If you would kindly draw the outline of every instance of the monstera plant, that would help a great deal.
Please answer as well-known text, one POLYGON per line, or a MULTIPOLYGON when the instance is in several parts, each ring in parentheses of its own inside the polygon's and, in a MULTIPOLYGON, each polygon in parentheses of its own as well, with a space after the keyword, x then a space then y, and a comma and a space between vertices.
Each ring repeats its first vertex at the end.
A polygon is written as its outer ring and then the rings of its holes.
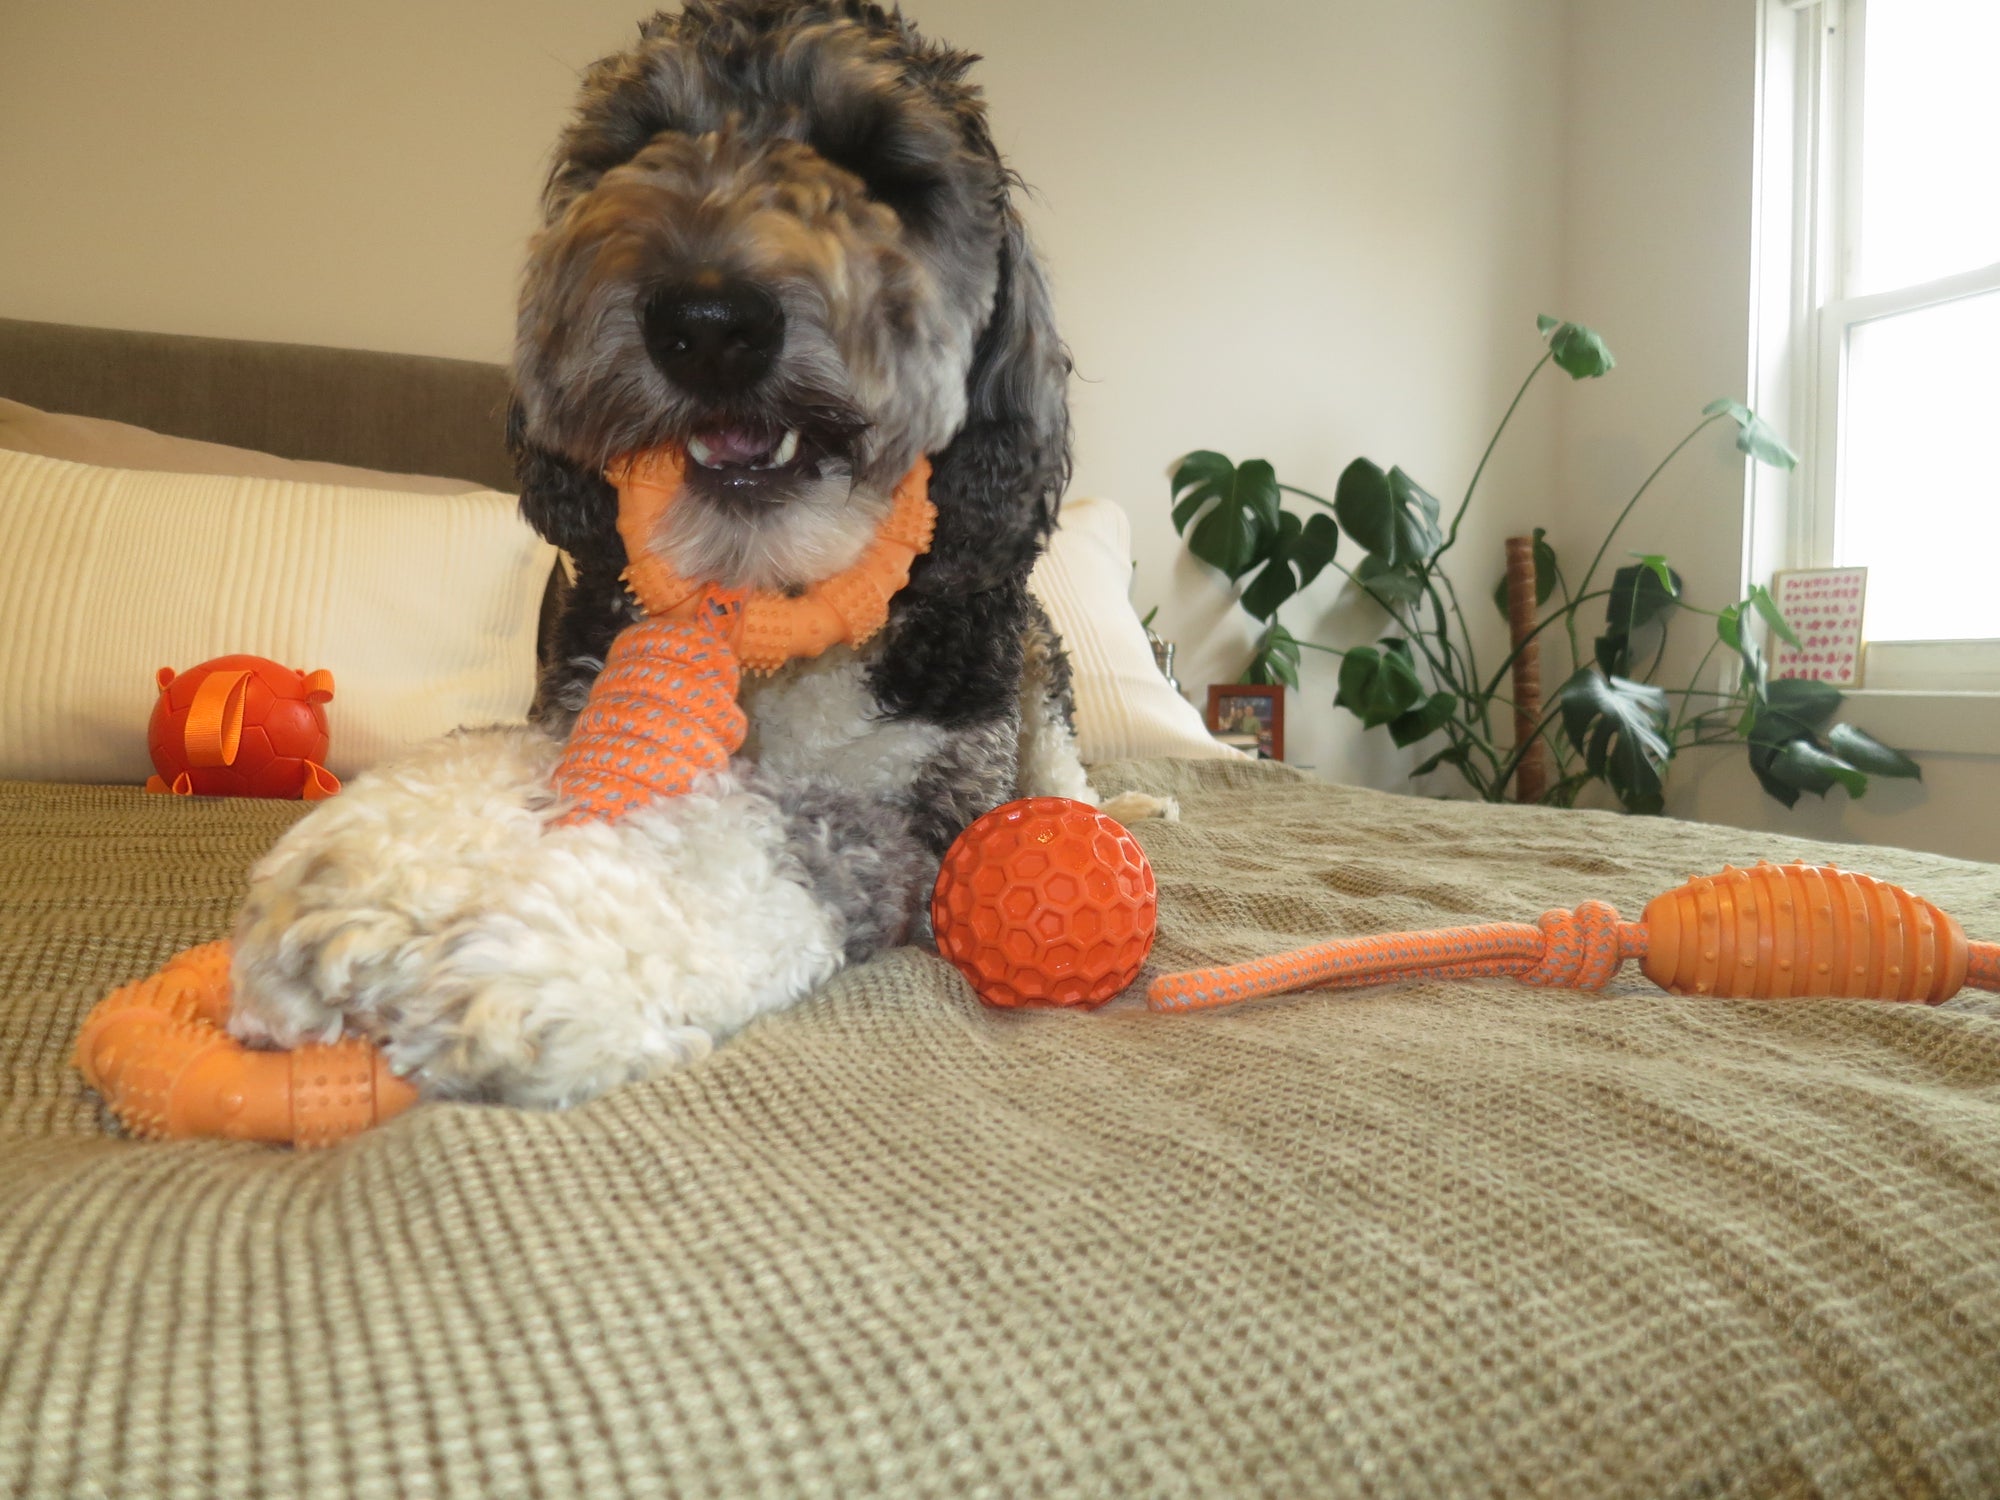
MULTIPOLYGON (((1550 365, 1579 381, 1604 376, 1616 363, 1600 335, 1586 327, 1544 316, 1537 323, 1545 348, 1514 397, 1448 520, 1441 500, 1401 469, 1358 457, 1340 474, 1331 498, 1283 482, 1262 458, 1236 462, 1212 450, 1189 453, 1172 472, 1173 521, 1192 553, 1235 585, 1241 607, 1265 626, 1243 680, 1297 687, 1302 650, 1321 651, 1340 658, 1336 704, 1405 746, 1439 742, 1412 774, 1451 767, 1480 798, 1504 801, 1529 744, 1545 743, 1554 768, 1541 801, 1568 807, 1591 782, 1602 782, 1628 812, 1657 813, 1664 807, 1664 780, 1675 755, 1695 746, 1741 744, 1763 789, 1787 806, 1840 785, 1858 798, 1873 776, 1918 777, 1916 762, 1838 718, 1843 694, 1822 682, 1769 677, 1763 647, 1771 635, 1797 643, 1771 597, 1762 586, 1716 610, 1686 599, 1680 576, 1661 554, 1631 552, 1605 572, 1609 551, 1656 480, 1679 453, 1715 423, 1732 424, 1738 448, 1758 462, 1790 470, 1797 459, 1767 424, 1739 401, 1717 399, 1630 495, 1580 574, 1565 567, 1543 528, 1533 531, 1536 615, 1529 638, 1567 655, 1568 671, 1528 738, 1512 743, 1495 733, 1518 648, 1482 668, 1457 589, 1445 568, 1492 454, 1534 380, 1550 365), (1373 640, 1343 646, 1301 638, 1282 623, 1282 607, 1330 567, 1343 575, 1380 611, 1380 635, 1373 640), (1681 614, 1712 619, 1713 638, 1685 688, 1657 686, 1669 625, 1681 614), (1730 652, 1738 668, 1727 680, 1710 669, 1717 651, 1730 652)), ((1506 610, 1504 578, 1493 597, 1506 610)))

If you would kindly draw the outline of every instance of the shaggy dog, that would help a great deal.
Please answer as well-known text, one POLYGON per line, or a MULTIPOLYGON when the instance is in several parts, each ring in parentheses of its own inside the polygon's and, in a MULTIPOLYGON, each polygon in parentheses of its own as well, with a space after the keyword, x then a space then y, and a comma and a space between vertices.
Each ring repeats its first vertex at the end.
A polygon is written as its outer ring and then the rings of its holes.
POLYGON ((925 932, 924 906, 941 853, 970 820, 1011 797, 1049 793, 1095 801, 1075 754, 1062 649, 1026 586, 1068 475, 1067 356, 964 55, 926 42, 900 16, 859 0, 696 0, 644 23, 636 47, 594 65, 558 151, 523 283, 510 428, 527 519, 574 562, 574 576, 541 677, 532 728, 462 733, 357 782, 295 826, 258 868, 236 935, 234 1032, 281 1046, 353 1032, 375 1038, 428 1095, 560 1106, 694 1059, 754 1017, 805 997, 841 967, 925 932), (928 454, 937 533, 877 637, 745 682, 750 738, 729 772, 615 822, 555 827, 549 772, 613 637, 637 616, 618 579, 626 560, 603 467, 615 456, 671 442, 687 448, 690 484, 658 546, 678 572, 735 586, 796 591, 852 564, 873 534, 899 477, 928 454))

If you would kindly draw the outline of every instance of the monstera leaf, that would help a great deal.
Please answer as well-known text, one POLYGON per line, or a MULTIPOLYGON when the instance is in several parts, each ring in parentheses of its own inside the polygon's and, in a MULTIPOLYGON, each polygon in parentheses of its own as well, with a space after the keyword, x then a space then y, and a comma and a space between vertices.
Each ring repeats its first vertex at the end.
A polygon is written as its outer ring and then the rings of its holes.
POLYGON ((1575 379, 1598 378, 1615 368, 1616 362, 1601 336, 1588 327, 1542 315, 1538 320, 1538 330, 1549 345, 1555 364, 1575 379))
POLYGON ((1258 685, 1280 684, 1294 688, 1299 687, 1300 644, 1285 627, 1273 621, 1266 630, 1253 657, 1242 678, 1242 682, 1258 685))
MULTIPOLYGON (((1558 565, 1555 552, 1545 539, 1545 528, 1538 527, 1533 530, 1532 552, 1535 570, 1535 601, 1537 608, 1546 605, 1558 583, 1558 565)), ((1505 616, 1509 611, 1507 575, 1503 572, 1493 589, 1493 598, 1497 609, 1505 616)))
POLYGON ((1856 799, 1866 794, 1870 775, 1921 780, 1921 769, 1912 759, 1850 724, 1827 724, 1843 702, 1843 694, 1828 684, 1800 679, 1771 680, 1753 703, 1744 727, 1752 771, 1768 794, 1791 808, 1805 792, 1823 796, 1838 784, 1856 799))
POLYGON ((1266 460, 1252 459, 1238 466, 1221 453, 1203 450, 1188 454, 1176 468, 1173 478, 1173 522, 1193 554, 1236 580, 1269 555, 1281 538, 1279 491, 1273 468, 1266 460))
POLYGON ((1740 451, 1765 464, 1788 472, 1796 467, 1798 459, 1773 429, 1744 404, 1724 398, 1712 402, 1702 410, 1705 416, 1727 415, 1738 427, 1736 443, 1740 451))
POLYGON ((1255 619, 1268 621, 1288 598, 1309 585, 1335 557, 1339 533, 1331 517, 1318 512, 1302 523, 1290 510, 1280 512, 1278 537, 1262 570, 1240 596, 1240 603, 1255 619))
POLYGON ((1417 706, 1424 696, 1407 640, 1384 637, 1379 643, 1381 650, 1365 647, 1350 648, 1343 656, 1335 705, 1349 709, 1362 719, 1364 727, 1371 728, 1397 720, 1417 706))
POLYGON ((1393 742, 1400 748, 1415 744, 1443 728, 1454 717, 1460 701, 1457 693, 1440 690, 1419 706, 1389 721, 1388 728, 1393 742))
POLYGON ((1661 689, 1620 677, 1608 677, 1593 667, 1584 667, 1565 683, 1558 695, 1564 729, 1591 775, 1605 779, 1628 812, 1659 813, 1664 805, 1662 771, 1674 752, 1661 731, 1667 722, 1667 696, 1661 689))
POLYGON ((1606 633, 1595 640, 1595 659, 1607 676, 1627 675, 1631 668, 1633 634, 1667 614, 1676 606, 1683 588, 1681 577, 1658 555, 1646 555, 1638 563, 1615 570, 1606 611, 1606 633))
POLYGON ((1424 591, 1422 579, 1414 569, 1386 563, 1378 556, 1370 555, 1362 559, 1353 574, 1356 583, 1383 605, 1392 609, 1396 606, 1414 603, 1422 598, 1424 591))
POLYGON ((1342 530, 1385 567, 1408 568, 1421 565, 1435 555, 1445 540, 1439 526, 1440 502, 1398 467, 1386 472, 1366 458, 1357 458, 1341 473, 1334 496, 1334 512, 1342 530))

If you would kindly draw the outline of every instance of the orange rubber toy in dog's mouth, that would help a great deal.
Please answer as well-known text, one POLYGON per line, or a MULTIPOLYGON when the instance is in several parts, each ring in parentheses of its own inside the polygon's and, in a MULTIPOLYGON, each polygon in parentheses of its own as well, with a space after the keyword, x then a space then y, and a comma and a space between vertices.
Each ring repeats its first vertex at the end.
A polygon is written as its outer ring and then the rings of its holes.
POLYGON ((936 513, 928 498, 929 460, 921 457, 894 490, 891 509, 860 558, 848 568, 794 596, 776 593, 728 591, 680 576, 653 550, 669 511, 683 492, 689 458, 686 448, 667 446, 620 458, 606 468, 606 477, 619 492, 618 528, 630 562, 622 578, 635 599, 654 619, 689 620, 704 595, 729 611, 734 621, 724 637, 747 669, 768 674, 793 658, 817 656, 834 644, 862 645, 885 625, 891 597, 907 584, 912 563, 931 544, 936 513))

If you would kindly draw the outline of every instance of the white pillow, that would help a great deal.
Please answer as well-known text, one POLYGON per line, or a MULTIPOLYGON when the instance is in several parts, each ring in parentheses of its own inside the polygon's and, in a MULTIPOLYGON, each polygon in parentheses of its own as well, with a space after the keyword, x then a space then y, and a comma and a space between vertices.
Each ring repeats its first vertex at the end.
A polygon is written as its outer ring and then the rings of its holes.
POLYGON ((0 450, 0 523, 8 542, 0 557, 0 777, 142 783, 151 771, 145 735, 160 666, 184 670, 214 656, 244 652, 335 676, 328 768, 343 778, 457 726, 521 721, 533 695, 538 607, 555 554, 520 518, 515 497, 495 492, 416 494, 266 478, 179 474, 100 467, 0 450))
POLYGON ((1141 623, 1128 598, 1133 568, 1129 517, 1115 501, 1078 496, 1064 503, 1056 532, 1030 578, 1030 589, 1050 616, 1067 649, 1073 673, 1078 749, 1084 763, 1146 757, 1245 758, 1209 735, 1199 711, 1167 684, 1157 667, 1141 623))

